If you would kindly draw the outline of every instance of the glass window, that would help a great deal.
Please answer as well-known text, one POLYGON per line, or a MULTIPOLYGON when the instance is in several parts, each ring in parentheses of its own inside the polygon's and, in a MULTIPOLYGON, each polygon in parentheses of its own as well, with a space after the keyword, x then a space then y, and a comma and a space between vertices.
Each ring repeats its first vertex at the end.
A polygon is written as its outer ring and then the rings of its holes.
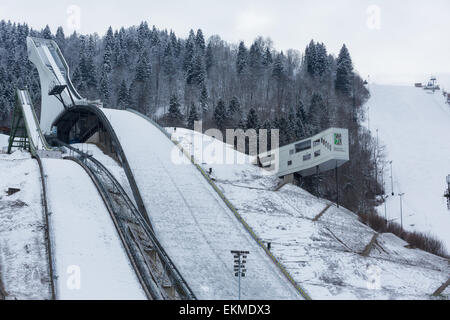
POLYGON ((322 151, 318 150, 314 152, 314 157, 316 157, 320 156, 321 152, 322 151))
POLYGON ((308 154, 303 156, 303 161, 307 161, 311 159, 311 154, 308 154))
POLYGON ((292 161, 290 161, 292 160, 288 161, 287 165, 290 166, 292 165, 292 161))
POLYGON ((307 141, 302 142, 295 145, 295 152, 298 153, 302 151, 307 150, 311 148, 311 140, 307 140, 307 141))
POLYGON ((293 149, 289 151, 289 154, 292 155, 294 154, 294 149, 293 149))

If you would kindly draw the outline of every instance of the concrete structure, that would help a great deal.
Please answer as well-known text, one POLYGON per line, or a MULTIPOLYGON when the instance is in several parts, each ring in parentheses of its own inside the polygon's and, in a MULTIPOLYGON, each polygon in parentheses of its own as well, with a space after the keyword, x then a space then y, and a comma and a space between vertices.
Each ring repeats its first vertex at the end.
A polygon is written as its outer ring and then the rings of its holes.
POLYGON ((39 73, 41 89, 41 107, 40 126, 42 131, 45 135, 51 133, 51 125, 54 119, 63 111, 65 107, 69 107, 73 105, 82 105, 89 102, 80 96, 74 87, 70 79, 69 68, 57 44, 52 40, 31 37, 27 37, 27 47, 29 59, 36 67, 39 73))
POLYGON ((274 169, 279 177, 286 177, 295 173, 299 173, 303 177, 330 170, 340 166, 349 160, 349 151, 348 130, 339 128, 330 128, 310 138, 299 141, 259 155, 260 163, 265 167, 270 167, 274 169))

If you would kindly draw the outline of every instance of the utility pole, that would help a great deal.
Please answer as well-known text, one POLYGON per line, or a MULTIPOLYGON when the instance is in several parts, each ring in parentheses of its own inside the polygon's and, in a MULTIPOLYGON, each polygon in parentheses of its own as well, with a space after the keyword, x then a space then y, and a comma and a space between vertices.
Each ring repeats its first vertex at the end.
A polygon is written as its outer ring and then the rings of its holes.
POLYGON ((450 176, 449 174, 446 178, 446 181, 448 185, 448 188, 446 194, 443 196, 447 197, 447 203, 449 211, 450 209, 450 176))
POLYGON ((378 135, 378 127, 376 130, 376 137, 377 135, 376 142, 375 158, 375 162, 376 180, 376 190, 378 187, 378 159, 379 147, 378 140, 379 142, 378 135))
POLYGON ((245 267, 247 256, 250 252, 248 251, 242 251, 232 250, 231 253, 233 254, 234 258, 234 272, 236 277, 238 277, 238 300, 242 299, 241 298, 241 277, 245 277, 246 270, 245 267))
POLYGON ((401 221, 401 226, 403 230, 403 226, 402 211, 402 198, 404 194, 405 196, 405 193, 400 193, 398 194, 400 198, 400 205, 401 221))
POLYGON ((386 201, 389 196, 387 195, 383 195, 384 204, 385 216, 386 225, 388 221, 387 218, 387 210, 386 201))
POLYGON ((393 177, 392 162, 394 161, 390 160, 392 161, 389 161, 390 167, 390 172, 391 186, 391 190, 392 196, 394 196, 393 181, 393 177))
POLYGON ((339 192, 338 175, 338 169, 337 160, 336 162, 335 172, 336 186, 336 191, 337 195, 336 202, 337 208, 339 208, 339 192))

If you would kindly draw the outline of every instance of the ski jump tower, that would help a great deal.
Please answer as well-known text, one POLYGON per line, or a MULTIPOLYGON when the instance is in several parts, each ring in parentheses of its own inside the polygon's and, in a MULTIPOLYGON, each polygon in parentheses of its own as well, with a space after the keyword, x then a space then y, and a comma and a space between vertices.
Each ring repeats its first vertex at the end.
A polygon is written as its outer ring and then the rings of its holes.
POLYGON ((94 103, 80 96, 74 87, 70 79, 69 67, 64 57, 55 41, 46 39, 27 37, 27 47, 29 60, 35 65, 39 73, 41 88, 41 108, 40 125, 42 132, 46 135, 50 133, 52 123, 56 118, 65 109, 77 105, 85 105, 94 103))

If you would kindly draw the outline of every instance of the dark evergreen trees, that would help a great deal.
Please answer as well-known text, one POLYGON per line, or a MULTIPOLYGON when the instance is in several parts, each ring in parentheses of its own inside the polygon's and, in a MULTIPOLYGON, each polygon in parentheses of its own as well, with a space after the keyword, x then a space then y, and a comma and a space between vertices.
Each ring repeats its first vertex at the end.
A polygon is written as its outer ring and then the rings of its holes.
POLYGON ((347 48, 345 44, 344 44, 340 51, 339 55, 336 62, 337 65, 336 74, 335 86, 336 90, 346 95, 350 95, 352 90, 353 76, 353 66, 351 58, 347 48))
POLYGON ((219 99, 219 100, 216 107, 214 111, 213 117, 218 129, 224 130, 226 122, 227 118, 227 112, 225 104, 223 100, 221 99, 219 99))
POLYGON ((199 120, 199 117, 196 106, 193 104, 192 104, 189 110, 187 121, 187 126, 188 128, 193 130, 194 128, 194 122, 199 120))

